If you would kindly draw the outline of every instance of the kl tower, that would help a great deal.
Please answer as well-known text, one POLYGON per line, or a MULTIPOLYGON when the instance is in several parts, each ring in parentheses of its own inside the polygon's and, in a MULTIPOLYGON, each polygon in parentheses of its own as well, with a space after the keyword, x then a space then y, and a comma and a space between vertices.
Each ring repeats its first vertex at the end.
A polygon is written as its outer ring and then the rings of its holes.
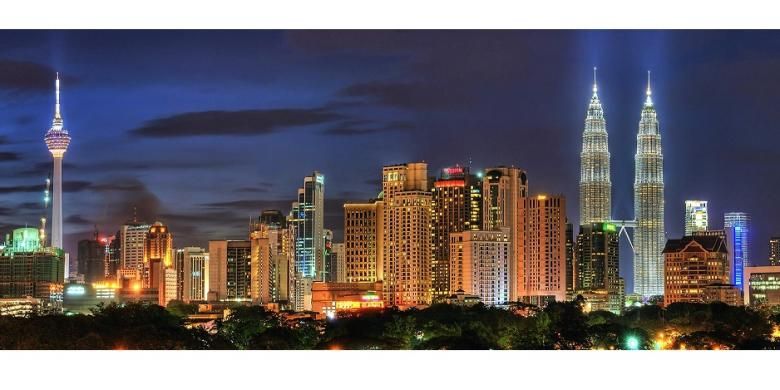
POLYGON ((44 139, 48 149, 52 155, 53 159, 53 192, 51 238, 51 246, 57 248, 63 249, 63 222, 62 199, 62 162, 70 142, 70 137, 67 130, 63 129, 63 121, 60 109, 60 81, 57 73, 55 85, 56 96, 55 107, 55 112, 51 127, 46 134, 44 139))

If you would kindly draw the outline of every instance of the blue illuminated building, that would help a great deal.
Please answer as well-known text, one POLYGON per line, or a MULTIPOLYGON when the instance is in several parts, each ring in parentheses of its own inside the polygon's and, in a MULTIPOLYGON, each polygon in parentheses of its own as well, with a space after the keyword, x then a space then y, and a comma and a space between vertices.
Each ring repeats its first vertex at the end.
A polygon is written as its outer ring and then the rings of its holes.
POLYGON ((750 217, 747 213, 741 212, 729 212, 724 214, 724 228, 727 240, 727 249, 729 253, 730 282, 742 290, 744 285, 744 268, 751 265, 749 256, 750 234, 750 217))
POLYGON ((297 200, 292 206, 292 211, 295 236, 295 273, 297 277, 323 280, 322 275, 325 269, 324 262, 324 176, 316 171, 311 176, 304 177, 304 186, 298 189, 297 200))

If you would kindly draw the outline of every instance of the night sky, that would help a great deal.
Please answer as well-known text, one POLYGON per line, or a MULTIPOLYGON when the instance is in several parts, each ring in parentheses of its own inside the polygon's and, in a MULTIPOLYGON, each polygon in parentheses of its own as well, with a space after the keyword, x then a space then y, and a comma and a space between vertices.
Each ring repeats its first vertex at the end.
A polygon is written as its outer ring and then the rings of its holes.
MULTIPOLYGON (((208 239, 245 238, 249 219, 268 207, 288 211, 303 177, 317 169, 326 176, 326 226, 341 238, 343 201, 368 199, 379 193, 382 165, 425 160, 432 175, 446 165, 472 163, 473 170, 495 165, 514 165, 527 169, 531 193, 562 193, 567 197, 569 219, 577 224, 580 139, 592 84, 592 66, 599 67, 599 94, 604 105, 612 159, 613 218, 633 218, 633 178, 636 135, 648 70, 652 70, 653 96, 659 115, 665 161, 667 231, 670 237, 682 236, 684 199, 709 199, 711 228, 722 228, 724 211, 744 211, 753 215, 753 263, 766 263, 769 235, 779 234, 780 140, 780 36, 779 32, 480 31, 0 31, 0 233, 19 226, 36 225, 41 213, 42 186, 50 168, 50 157, 42 140, 53 115, 55 70, 61 72, 63 117, 73 139, 65 158, 65 248, 75 255, 75 242, 90 236, 95 224, 102 233, 112 233, 137 210, 139 220, 166 222, 175 234, 175 246, 206 245, 208 239)), ((630 257, 624 244, 620 274, 631 275, 630 257)))

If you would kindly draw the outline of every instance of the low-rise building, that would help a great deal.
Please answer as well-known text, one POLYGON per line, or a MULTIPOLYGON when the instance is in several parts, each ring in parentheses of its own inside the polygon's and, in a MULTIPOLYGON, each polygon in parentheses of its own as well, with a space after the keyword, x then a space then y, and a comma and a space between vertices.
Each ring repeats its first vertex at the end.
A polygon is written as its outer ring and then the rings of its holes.
POLYGON ((381 298, 382 282, 364 283, 341 283, 313 282, 311 287, 312 295, 312 311, 317 312, 320 317, 327 317, 331 318, 335 316, 340 312, 356 312, 371 309, 380 309, 385 307, 381 298))
POLYGON ((693 235, 677 239, 668 240, 663 251, 665 259, 665 272, 664 305, 680 302, 702 303, 706 302, 705 287, 712 285, 729 284, 729 265, 726 244, 722 237, 716 236, 693 235))

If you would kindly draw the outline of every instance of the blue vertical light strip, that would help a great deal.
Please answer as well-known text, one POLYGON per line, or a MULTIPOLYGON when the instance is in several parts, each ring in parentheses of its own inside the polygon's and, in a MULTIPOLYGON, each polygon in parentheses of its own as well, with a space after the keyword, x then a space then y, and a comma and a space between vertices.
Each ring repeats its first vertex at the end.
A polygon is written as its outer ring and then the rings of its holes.
POLYGON ((744 290, 744 267, 750 266, 749 248, 750 242, 750 228, 749 226, 750 218, 749 214, 742 212, 729 212, 724 214, 724 227, 730 235, 728 244, 729 255, 732 260, 730 274, 731 283, 735 285, 742 291, 744 290))
POLYGON ((744 256, 743 243, 744 241, 742 236, 743 234, 743 229, 739 226, 734 226, 734 267, 733 276, 734 284, 738 286, 742 291, 743 287, 743 278, 744 256))

